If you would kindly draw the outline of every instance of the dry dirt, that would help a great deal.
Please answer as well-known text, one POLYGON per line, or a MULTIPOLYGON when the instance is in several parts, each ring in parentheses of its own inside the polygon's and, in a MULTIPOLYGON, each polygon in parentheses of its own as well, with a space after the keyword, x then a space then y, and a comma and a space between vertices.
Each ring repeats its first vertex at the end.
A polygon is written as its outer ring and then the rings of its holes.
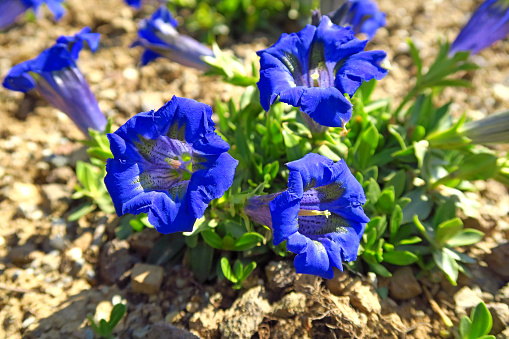
MULTIPOLYGON (((496 331, 502 332, 509 321, 509 301, 508 273, 509 202, 507 188, 494 182, 478 183, 483 195, 481 216, 464 222, 487 233, 486 240, 467 250, 480 261, 471 267, 473 277, 460 276, 458 287, 451 286, 440 275, 414 278, 418 269, 398 269, 391 280, 360 276, 350 272, 339 274, 331 281, 295 274, 291 262, 271 262, 266 268, 257 269, 241 291, 234 291, 225 283, 201 285, 184 266, 164 266, 162 285, 157 293, 149 296, 135 292, 130 276, 132 265, 143 261, 159 235, 149 229, 124 241, 112 240, 116 220, 96 212, 76 222, 66 222, 69 210, 77 204, 70 199, 76 179, 73 169, 77 160, 86 157, 77 140, 83 137, 71 121, 40 98, 2 89, 0 95, 0 221, 0 298, 0 338, 94 338, 87 320, 87 313, 107 319, 113 301, 126 300, 128 313, 116 328, 115 335, 120 338, 192 338, 196 335, 205 338, 339 338, 360 337, 383 338, 436 338, 446 329, 440 312, 454 322, 480 300, 487 302, 495 317, 496 331), (381 295, 388 291, 388 297, 381 299, 376 292, 377 287, 381 295)), ((143 68, 137 68, 140 50, 126 48, 136 36, 136 22, 150 13, 152 8, 136 13, 120 0, 68 0, 68 13, 56 25, 46 10, 36 22, 21 22, 0 34, 0 74, 3 78, 11 66, 35 56, 61 35, 75 33, 85 25, 102 34, 100 50, 94 55, 87 51, 82 52, 79 64, 98 99, 101 109, 119 125, 137 112, 158 108, 174 95, 190 97, 212 105, 217 96, 226 101, 239 90, 203 76, 198 72, 162 59, 143 68)), ((409 77, 413 74, 405 38, 413 38, 428 65, 437 51, 437 37, 453 39, 478 1, 444 0, 379 0, 380 6, 387 14, 388 26, 380 31, 369 48, 386 49, 394 69, 376 91, 378 97, 390 95, 399 100, 411 85, 409 77)), ((453 112, 477 117, 509 108, 509 42, 504 41, 472 58, 483 67, 475 73, 463 75, 473 79, 474 88, 445 92, 441 100, 454 99, 453 112)), ((274 36, 233 48, 240 56, 252 56, 254 51, 275 41, 274 36)))

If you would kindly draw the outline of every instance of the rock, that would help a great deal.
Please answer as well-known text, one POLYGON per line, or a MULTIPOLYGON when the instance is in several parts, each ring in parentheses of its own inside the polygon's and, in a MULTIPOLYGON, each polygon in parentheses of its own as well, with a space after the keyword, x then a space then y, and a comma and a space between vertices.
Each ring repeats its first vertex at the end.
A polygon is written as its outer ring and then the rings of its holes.
POLYGON ((277 317, 284 318, 288 318, 297 315, 303 314, 306 308, 306 294, 292 292, 282 297, 283 298, 274 304, 272 314, 277 317))
POLYGON ((90 246, 93 240, 93 234, 90 232, 84 232, 82 235, 73 241, 73 246, 79 248, 83 252, 85 252, 90 246))
POLYGON ((145 111, 149 111, 155 109, 157 109, 162 106, 163 102, 162 96, 161 93, 155 92, 142 92, 140 96, 141 106, 141 110, 145 112, 145 111))
POLYGON ((355 283, 348 289, 349 293, 350 301, 353 307, 364 313, 372 313, 379 314, 381 311, 381 306, 378 295, 374 288, 372 286, 362 282, 360 280, 355 283))
POLYGON ((49 183, 67 184, 72 181, 76 181, 75 173, 70 167, 66 166, 62 167, 59 167, 54 169, 47 175, 46 180, 49 183))
POLYGON ((115 239, 104 245, 100 255, 99 266, 100 277, 105 281, 106 284, 113 284, 122 277, 123 274, 131 268, 133 264, 133 258, 128 254, 129 246, 128 241, 115 239))
POLYGON ((497 292, 495 296, 495 300, 498 302, 509 304, 509 283, 508 283, 497 292))
POLYGON ((486 305, 492 316, 493 320, 493 325, 490 334, 493 335, 497 335, 501 333, 505 329, 509 327, 509 305, 502 303, 488 303, 486 305))
POLYGON ((12 262, 13 264, 18 266, 22 266, 31 262, 35 259, 32 253, 36 250, 35 249, 34 245, 30 243, 26 243, 26 244, 12 248, 9 252, 8 257, 12 262))
POLYGON ((409 299, 414 297, 422 293, 422 289, 420 285, 416 279, 411 268, 409 267, 404 267, 395 271, 390 281, 389 288, 391 294, 393 298, 403 300, 409 299))
POLYGON ((232 305, 225 313, 224 321, 220 325, 220 329, 223 338, 244 338, 248 339, 253 336, 262 322, 265 315, 271 313, 271 308, 266 298, 265 292, 263 286, 257 286, 247 291, 239 298, 232 305))
POLYGON ((10 200, 16 203, 27 203, 35 205, 41 203, 42 199, 36 186, 32 184, 28 183, 15 182, 11 188, 7 187, 4 195, 10 200))
POLYGON ((505 278, 509 278, 509 265, 507 265, 507 258, 509 258, 509 243, 505 243, 493 248, 491 254, 487 255, 485 259, 486 263, 487 263, 489 268, 496 273, 501 276, 505 278))
POLYGON ((162 267, 153 265, 145 264, 138 263, 133 267, 131 275, 132 284, 132 288, 135 292, 149 294, 154 294, 158 293, 164 276, 164 271, 162 267))
POLYGON ((198 312, 194 313, 189 322, 189 327, 191 331, 198 333, 201 337, 208 338, 214 338, 219 336, 219 324, 223 321, 224 317, 224 311, 220 309, 216 309, 214 306, 209 304, 208 307, 198 312))
POLYGON ((158 238, 160 237, 160 233, 159 233, 154 229, 146 228, 142 230, 144 231, 134 233, 127 239, 130 244, 131 248, 141 255, 146 256, 149 254, 158 238))
POLYGON ((57 212, 63 212, 67 209, 71 199, 70 198, 71 193, 69 189, 63 184, 47 184, 41 186, 42 193, 47 200, 52 211, 57 212))
POLYGON ((16 217, 17 216, 23 218, 32 220, 36 221, 41 219, 43 217, 44 213, 35 205, 31 203, 19 203, 17 207, 16 217))
POLYGON ((326 282, 326 286, 327 286, 333 295, 339 296, 343 295, 343 293, 348 286, 348 285, 352 283, 352 280, 347 272, 342 272, 338 269, 334 267, 334 277, 331 279, 327 279, 326 282))
POLYGON ((331 310, 338 318, 342 320, 342 329, 350 333, 355 333, 360 329, 364 328, 367 322, 367 317, 360 317, 358 313, 350 305, 350 300, 348 296, 338 297, 330 294, 329 298, 332 302, 333 306, 331 310))
POLYGON ((143 339, 169 339, 167 338, 176 339, 200 339, 200 338, 188 331, 174 326, 170 324, 159 323, 157 324, 151 325, 149 329, 143 339))
POLYGON ((265 267, 265 271, 267 278, 268 284, 268 288, 272 290, 276 290, 285 288, 293 284, 295 280, 297 275, 295 269, 293 265, 290 261, 272 261, 265 267))
POLYGON ((102 301, 97 305, 96 310, 94 315, 94 319, 98 324, 101 319, 108 321, 110 320, 110 318, 111 312, 113 308, 112 302, 108 301, 102 301))
POLYGON ((479 303, 483 301, 481 298, 482 294, 481 290, 477 286, 473 286, 472 289, 467 286, 463 286, 459 291, 454 294, 454 299, 456 306, 456 312, 459 316, 464 315, 469 316, 472 308, 476 307, 479 303))

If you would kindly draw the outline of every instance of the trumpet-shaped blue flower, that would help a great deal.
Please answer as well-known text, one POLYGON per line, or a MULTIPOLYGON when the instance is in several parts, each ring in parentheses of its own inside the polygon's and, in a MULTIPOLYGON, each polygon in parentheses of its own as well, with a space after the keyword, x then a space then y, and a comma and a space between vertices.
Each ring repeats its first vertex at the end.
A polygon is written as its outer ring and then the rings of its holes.
POLYGON ((17 18, 26 11, 31 8, 36 12, 44 2, 48 7, 54 14, 55 20, 59 20, 65 12, 65 10, 61 3, 64 1, 62 0, 0 0, 0 29, 7 27, 14 23, 17 18))
POLYGON ((159 57, 164 57, 188 67, 192 67, 204 71, 210 68, 202 59, 203 56, 215 56, 211 49, 188 36, 178 33, 176 29, 177 22, 165 6, 161 6, 151 17, 141 21, 139 25, 138 38, 130 47, 141 46, 146 49, 143 54, 141 60, 142 65, 145 65, 151 61, 159 57))
POLYGON ((316 275, 329 279, 333 277, 333 266, 342 270, 342 262, 356 260, 359 244, 369 218, 365 214, 362 207, 366 200, 362 187, 352 174, 343 159, 336 163, 326 157, 316 154, 309 154, 301 159, 286 164, 290 171, 287 190, 279 193, 249 198, 244 210, 253 219, 272 228, 274 246, 286 240, 288 250, 297 254, 294 261, 297 272, 316 275))
POLYGON ((174 96, 172 100, 156 111, 140 113, 130 119, 114 133, 108 135, 114 159, 107 160, 105 183, 111 196, 118 215, 148 213, 149 222, 161 233, 168 233, 192 230, 195 220, 202 217, 211 200, 221 197, 227 189, 231 186, 238 161, 234 159, 227 153, 230 146, 215 133, 211 107, 193 100, 174 96))
POLYGON ((350 25, 356 34, 363 33, 367 35, 370 40, 375 36, 377 30, 386 25, 385 13, 381 12, 375 2, 371 0, 349 0, 336 10, 328 14, 332 22, 341 26, 350 25))
POLYGON ((385 51, 364 51, 367 41, 361 41, 354 37, 354 32, 348 27, 344 27, 332 24, 328 16, 323 16, 318 26, 308 25, 298 33, 283 34, 274 45, 264 50, 257 52, 260 57, 260 79, 258 83, 261 103, 266 112, 277 99, 293 106, 300 107, 301 111, 307 114, 317 123, 325 126, 342 127, 351 119, 352 105, 345 97, 345 93, 352 97, 363 81, 374 79, 381 80, 389 71, 383 66, 386 55, 385 51))
POLYGON ((99 131, 104 131, 107 122, 105 116, 100 110, 96 99, 89 87, 87 82, 77 67, 75 63, 85 40, 93 51, 97 49, 99 41, 99 33, 90 33, 88 26, 73 37, 60 37, 55 45, 45 50, 37 57, 14 66, 9 72, 3 82, 3 86, 12 90, 24 92, 34 90, 52 105, 68 115, 82 132, 87 136, 89 127, 99 131))
POLYGON ((488 47, 497 41, 505 38, 509 33, 509 0, 487 0, 476 10, 469 21, 461 31, 456 39, 451 45, 450 54, 452 55, 460 51, 470 51, 473 55, 488 47))

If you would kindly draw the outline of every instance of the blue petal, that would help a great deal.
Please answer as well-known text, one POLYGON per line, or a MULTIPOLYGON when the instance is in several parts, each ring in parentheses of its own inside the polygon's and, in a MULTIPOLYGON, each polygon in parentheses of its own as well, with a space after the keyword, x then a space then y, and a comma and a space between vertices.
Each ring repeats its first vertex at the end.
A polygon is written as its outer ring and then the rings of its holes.
POLYGON ((126 3, 130 6, 134 8, 139 9, 141 6, 141 2, 143 1, 139 0, 126 0, 126 3))
POLYGON ((32 71, 31 70, 30 63, 32 62, 28 61, 17 65, 12 68, 11 69, 5 78, 3 82, 3 86, 8 89, 16 91, 27 92, 35 88, 36 82, 28 72, 32 71))
POLYGON ((273 242, 276 246, 289 238, 294 233, 298 232, 298 223, 297 218, 300 206, 300 199, 291 194, 287 191, 285 191, 272 200, 269 205, 272 219, 273 229, 273 242))
POLYGON ((299 173, 303 183, 304 190, 314 187, 326 185, 331 182, 331 178, 333 173, 331 169, 334 163, 332 160, 324 156, 314 153, 310 153, 298 160, 287 163, 288 170, 299 173))
POLYGON ((3 0, 5 1, 0 1, 0 30, 11 25, 15 22, 18 17, 34 5, 30 1, 14 0, 7 1, 3 0))
POLYGON ((99 45, 100 35, 99 33, 90 33, 90 28, 85 26, 82 30, 73 36, 61 36, 55 41, 58 43, 67 44, 71 49, 71 54, 74 60, 77 60, 80 52, 84 46, 84 42, 87 42, 92 52, 96 51, 99 45))
POLYGON ((219 150, 219 156, 208 156, 206 165, 200 164, 206 168, 193 173, 191 181, 188 188, 189 206, 192 211, 191 214, 196 218, 201 218, 211 200, 219 198, 225 193, 232 184, 238 161, 233 158, 223 150, 219 150))
POLYGON ((381 63, 386 57, 386 53, 383 51, 368 51, 366 52, 361 52, 353 55, 344 62, 342 67, 338 70, 335 81, 335 85, 339 88, 342 93, 347 93, 352 97, 364 80, 365 82, 374 79, 380 80, 387 75, 388 71, 387 69, 381 67, 381 63))
POLYGON ((341 256, 344 261, 353 261, 357 259, 357 255, 360 242, 365 229, 366 223, 358 223, 352 222, 350 227, 347 228, 347 232, 329 233, 326 237, 338 245, 341 249, 341 256))
POLYGON ((65 9, 61 3, 65 0, 44 0, 44 1, 50 10, 53 14, 56 21, 57 20, 58 21, 63 15, 65 13, 65 9))
MULTIPOLYGON (((141 59, 141 65, 144 66, 148 64, 150 62, 158 58, 163 56, 159 54, 150 50, 146 49, 143 53, 141 59)), ((131 47, 137 46, 133 43, 133 44, 131 47)))
POLYGON ((321 125, 335 127, 344 127, 345 125, 350 119, 352 115, 353 107, 351 103, 343 96, 339 90, 333 87, 325 88, 315 87, 305 88, 305 89, 301 98, 301 110, 306 113, 315 121, 321 125))
POLYGON ((473 55, 488 47, 497 41, 505 38, 509 33, 509 5, 500 0, 487 0, 476 10, 469 21, 452 44, 450 50, 450 54, 452 55, 460 51, 470 51, 473 55))
POLYGON ((333 276, 333 270, 325 247, 319 242, 313 241, 300 234, 296 233, 288 238, 287 249, 297 254, 294 260, 294 265, 296 269, 297 273, 310 274, 322 277, 326 279, 331 279, 333 276))

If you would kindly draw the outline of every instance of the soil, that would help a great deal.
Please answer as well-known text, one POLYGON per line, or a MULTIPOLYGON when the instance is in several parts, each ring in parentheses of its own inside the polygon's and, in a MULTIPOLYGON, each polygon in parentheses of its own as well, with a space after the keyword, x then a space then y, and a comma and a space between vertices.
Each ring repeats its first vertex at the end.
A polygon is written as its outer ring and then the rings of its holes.
MULTIPOLYGON (((390 279, 339 272, 329 281, 295 273, 291 261, 275 261, 255 271, 240 291, 233 290, 229 283, 199 284, 184 265, 148 268, 151 278, 155 276, 150 295, 141 293, 135 276, 150 249, 160 235, 149 228, 123 241, 113 239, 117 219, 95 212, 75 222, 67 222, 69 211, 78 204, 70 198, 77 180, 73 170, 77 160, 87 158, 78 140, 83 136, 67 117, 40 98, 1 89, 0 93, 0 221, 0 299, 0 338, 95 338, 86 315, 108 319, 113 304, 124 300, 128 312, 113 332, 119 338, 337 338, 435 338, 448 333, 444 318, 450 318, 457 326, 459 318, 483 299, 495 317, 493 333, 500 338, 509 337, 506 327, 509 322, 509 273, 507 268, 509 227, 509 195, 506 187, 493 181, 476 183, 482 195, 477 197, 482 205, 480 216, 463 218, 465 223, 486 233, 485 240, 465 250, 479 262, 470 266, 471 278, 461 275, 455 288, 440 275, 421 276, 416 268, 393 268, 394 276, 390 279)), ((150 4, 137 13, 120 0, 67 0, 67 13, 60 22, 54 23, 46 8, 35 22, 21 21, 0 34, 0 74, 3 78, 12 66, 33 57, 52 44, 58 36, 73 34, 85 25, 102 34, 101 47, 95 55, 83 50, 78 64, 97 97, 102 110, 119 125, 138 112, 158 108, 174 95, 189 97, 212 105, 218 95, 223 101, 235 96, 239 89, 202 75, 198 71, 161 59, 143 68, 137 68, 141 50, 127 48, 136 36, 136 23, 155 8, 150 4)), ((479 1, 380 0, 379 5, 387 14, 387 28, 381 29, 368 48, 387 50, 393 69, 377 88, 376 97, 394 96, 396 104, 411 86, 410 77, 414 74, 405 40, 410 37, 420 49, 425 65, 429 65, 437 51, 437 37, 453 39, 479 1)), ((456 116, 466 111, 471 117, 478 118, 509 107, 509 41, 504 41, 472 58, 482 67, 477 72, 461 75, 472 79, 474 85, 471 89, 448 90, 440 97, 443 102, 453 98, 452 110, 456 116)), ((253 58, 253 52, 275 42, 277 35, 234 47, 237 55, 253 58)))

